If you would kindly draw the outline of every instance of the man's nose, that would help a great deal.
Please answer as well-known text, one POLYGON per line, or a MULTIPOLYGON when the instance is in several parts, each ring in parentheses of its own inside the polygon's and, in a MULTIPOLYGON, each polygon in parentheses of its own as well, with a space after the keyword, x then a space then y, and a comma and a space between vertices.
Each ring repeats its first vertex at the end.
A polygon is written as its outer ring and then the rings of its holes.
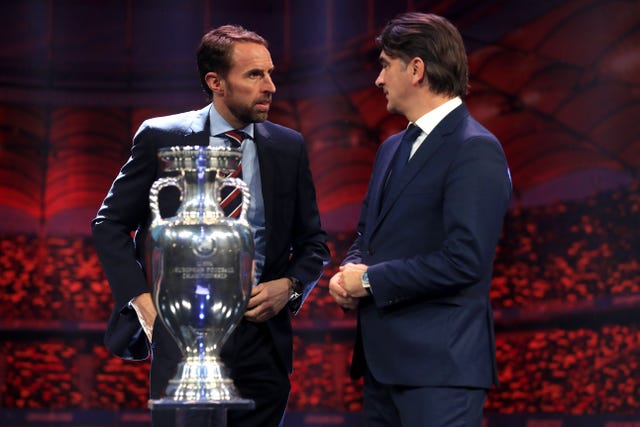
POLYGON ((271 92, 269 93, 274 93, 276 92, 276 88, 275 84, 272 79, 270 75, 267 75, 266 79, 265 77, 265 82, 264 91, 271 92))
POLYGON ((384 80, 382 76, 382 70, 378 75, 374 83, 376 86, 380 88, 381 87, 384 85, 384 80))

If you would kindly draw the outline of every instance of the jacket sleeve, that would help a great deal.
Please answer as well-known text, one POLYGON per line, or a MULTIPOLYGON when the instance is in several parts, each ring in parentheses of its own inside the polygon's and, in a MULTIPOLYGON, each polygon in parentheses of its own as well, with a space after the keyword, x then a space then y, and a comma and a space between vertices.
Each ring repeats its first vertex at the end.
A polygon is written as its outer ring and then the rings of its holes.
POLYGON ((287 274, 300 280, 304 287, 303 295, 300 304, 294 309, 294 314, 298 312, 303 303, 321 276, 323 267, 330 261, 330 252, 326 244, 327 237, 325 232, 321 227, 320 217, 317 205, 315 188, 311 174, 306 146, 302 144, 298 163, 294 223, 291 246, 291 257, 287 274))
MULTIPOLYGON (((455 294, 478 283, 488 283, 494 255, 511 195, 511 183, 505 156, 498 142, 493 138, 478 136, 466 141, 462 144, 450 165, 444 180, 441 209, 443 238, 436 250, 383 261, 369 267, 369 277, 377 306, 387 306, 402 303, 417 298, 437 298, 455 294)), ((407 239, 421 239, 408 231, 404 230, 407 239)), ((407 212, 419 221, 421 212, 407 212)))
POLYGON ((143 262, 140 248, 136 247, 133 235, 142 233, 149 216, 149 189, 156 175, 157 162, 152 142, 152 129, 143 124, 134 139, 130 157, 121 169, 92 222, 92 233, 94 245, 112 291, 116 308, 126 309, 129 301, 136 296, 149 291, 143 269, 143 262))

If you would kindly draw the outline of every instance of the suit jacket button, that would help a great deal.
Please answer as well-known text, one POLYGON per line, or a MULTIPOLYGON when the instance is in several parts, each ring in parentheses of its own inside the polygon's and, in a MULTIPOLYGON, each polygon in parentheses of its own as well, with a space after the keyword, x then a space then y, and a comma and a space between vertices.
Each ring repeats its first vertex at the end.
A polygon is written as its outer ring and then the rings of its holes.
POLYGON ((371 255, 373 255, 375 253, 374 249, 370 247, 368 250, 368 254, 371 255))

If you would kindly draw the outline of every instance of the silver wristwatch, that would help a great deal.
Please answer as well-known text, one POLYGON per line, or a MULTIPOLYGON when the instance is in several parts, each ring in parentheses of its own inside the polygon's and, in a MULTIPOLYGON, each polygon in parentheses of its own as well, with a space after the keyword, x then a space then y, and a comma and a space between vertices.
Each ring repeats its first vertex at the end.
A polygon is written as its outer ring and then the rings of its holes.
POLYGON ((300 297, 302 296, 303 291, 303 287, 300 281, 296 278, 292 277, 288 277, 289 281, 290 279, 292 283, 291 293, 289 297, 289 302, 294 301, 300 297))
POLYGON ((362 287, 370 293, 371 293, 371 288, 368 276, 368 270, 366 270, 362 273, 361 277, 362 287))

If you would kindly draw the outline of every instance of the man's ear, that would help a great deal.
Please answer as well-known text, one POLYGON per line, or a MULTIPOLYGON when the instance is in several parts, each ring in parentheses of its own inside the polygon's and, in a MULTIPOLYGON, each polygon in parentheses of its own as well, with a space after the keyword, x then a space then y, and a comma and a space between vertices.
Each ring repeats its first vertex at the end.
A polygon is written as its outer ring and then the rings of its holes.
POLYGON ((214 72, 208 72, 205 76, 205 81, 207 85, 214 95, 223 95, 224 93, 223 86, 223 82, 218 73, 214 72))
POLYGON ((425 62, 419 57, 415 57, 409 62, 409 67, 411 74, 413 82, 417 84, 423 83, 426 78, 425 62))

